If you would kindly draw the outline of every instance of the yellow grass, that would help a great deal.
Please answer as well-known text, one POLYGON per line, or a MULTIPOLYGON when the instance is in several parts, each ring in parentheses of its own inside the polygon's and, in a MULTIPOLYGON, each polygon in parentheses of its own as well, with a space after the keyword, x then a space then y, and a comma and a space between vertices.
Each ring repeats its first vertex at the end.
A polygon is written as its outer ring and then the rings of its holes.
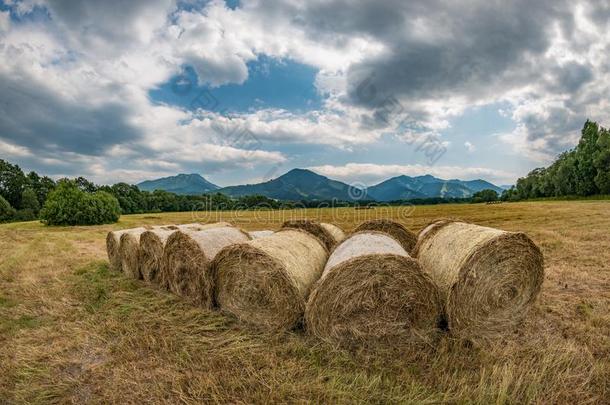
POLYGON ((225 402, 236 403, 291 402, 353 402, 596 403, 610 399, 610 203, 601 201, 579 202, 545 202, 486 205, 417 206, 412 212, 403 208, 369 210, 339 209, 309 210, 296 212, 188 213, 123 216, 115 226, 48 228, 34 222, 0 225, 0 403, 96 402, 141 403, 145 401, 176 403, 225 402), (470 347, 442 336, 434 347, 398 347, 356 352, 339 351, 297 331, 282 335, 271 335, 250 329, 227 317, 192 307, 175 297, 108 270, 104 239, 109 230, 147 224, 187 223, 196 220, 229 220, 248 230, 277 228, 285 220, 299 217, 336 223, 349 231, 362 220, 382 216, 397 219, 415 232, 435 217, 457 217, 484 225, 528 233, 544 252, 546 276, 540 297, 520 331, 488 347, 470 347))

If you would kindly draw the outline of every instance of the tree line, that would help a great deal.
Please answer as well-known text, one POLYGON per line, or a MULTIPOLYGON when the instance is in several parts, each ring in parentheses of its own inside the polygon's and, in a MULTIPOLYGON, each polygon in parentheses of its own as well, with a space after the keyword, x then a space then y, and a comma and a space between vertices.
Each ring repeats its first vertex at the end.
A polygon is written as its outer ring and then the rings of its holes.
POLYGON ((576 147, 563 153, 549 167, 533 169, 527 176, 518 179, 516 185, 503 193, 502 200, 514 201, 537 198, 575 196, 581 197, 610 194, 610 131, 591 121, 587 121, 582 129, 580 141, 576 147))
MULTIPOLYGON (((19 166, 0 159, 0 222, 33 220, 41 218, 48 223, 67 224, 76 221, 83 224, 112 222, 121 214, 192 211, 259 209, 315 208, 325 205, 332 207, 378 205, 373 201, 348 202, 344 201, 279 201, 258 195, 234 198, 218 193, 202 195, 181 195, 159 190, 153 192, 143 191, 136 186, 125 183, 99 186, 82 177, 55 181, 47 176, 41 176, 33 171, 26 174, 19 166), (48 203, 52 196, 52 204, 48 203)), ((588 120, 583 127, 581 139, 576 147, 561 154, 550 167, 533 169, 526 177, 518 179, 517 184, 499 196, 492 190, 482 190, 470 198, 456 199, 434 198, 392 202, 388 205, 486 202, 498 200, 511 201, 549 197, 559 197, 570 196, 583 197, 610 193, 610 131, 588 120)))
POLYGON ((124 183, 118 183, 111 186, 105 185, 99 186, 83 177, 71 179, 64 178, 56 181, 46 176, 41 176, 33 171, 26 174, 19 166, 0 159, 0 222, 42 219, 51 224, 59 224, 70 225, 114 222, 116 216, 114 200, 118 209, 118 215, 124 214, 245 209, 257 208, 262 209, 272 209, 293 208, 297 203, 277 201, 263 196, 252 195, 234 198, 218 193, 202 195, 180 195, 160 190, 152 192, 140 190, 137 186, 124 183))

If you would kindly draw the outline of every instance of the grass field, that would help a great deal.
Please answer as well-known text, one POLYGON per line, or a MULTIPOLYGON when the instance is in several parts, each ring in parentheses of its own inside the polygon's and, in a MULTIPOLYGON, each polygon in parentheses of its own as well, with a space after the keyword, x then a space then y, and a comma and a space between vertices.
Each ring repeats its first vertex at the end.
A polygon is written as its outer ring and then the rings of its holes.
POLYGON ((34 222, 0 225, 0 403, 84 403, 141 403, 145 401, 176 403, 225 402, 236 403, 291 402, 460 403, 609 403, 610 391, 610 201, 559 201, 489 205, 442 205, 356 211, 352 208, 273 212, 244 212, 155 214, 125 216, 114 226, 50 228, 34 222), (145 224, 186 223, 196 221, 229 220, 248 230, 276 228, 282 220, 298 215, 333 222, 350 231, 362 219, 379 216, 396 218, 415 232, 436 217, 458 217, 481 224, 527 232, 544 252, 546 275, 540 298, 520 329, 487 347, 472 347, 443 336, 431 347, 390 347, 346 352, 322 344, 300 331, 277 336, 252 330, 223 315, 191 307, 168 293, 157 291, 142 283, 108 271, 104 238, 109 230, 145 224))

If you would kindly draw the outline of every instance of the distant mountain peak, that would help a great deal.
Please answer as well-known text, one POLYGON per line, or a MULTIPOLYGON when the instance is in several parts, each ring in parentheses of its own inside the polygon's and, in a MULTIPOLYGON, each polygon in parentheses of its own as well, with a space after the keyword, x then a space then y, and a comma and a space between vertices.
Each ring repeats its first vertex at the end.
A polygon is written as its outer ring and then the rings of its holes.
POLYGON ((233 197, 238 197, 248 195, 257 194, 280 200, 331 200, 335 199, 344 201, 353 199, 350 193, 350 186, 344 183, 325 177, 307 169, 301 169, 297 168, 291 170, 276 178, 262 183, 228 187, 218 190, 220 192, 233 197))
POLYGON ((196 173, 187 174, 183 173, 177 175, 158 179, 145 181, 136 185, 143 191, 150 191, 161 190, 182 195, 197 195, 202 194, 219 189, 220 187, 208 181, 200 175, 196 173))
POLYGON ((457 179, 445 180, 428 174, 416 177, 402 176, 398 176, 391 178, 372 187, 367 190, 369 196, 374 199, 380 201, 386 201, 405 200, 419 198, 467 198, 471 196, 476 192, 485 189, 492 189, 501 194, 502 189, 484 180, 475 180, 465 181, 457 179))
MULTIPOLYGON (((237 197, 249 195, 261 195, 280 200, 290 200, 294 201, 305 200, 353 200, 354 194, 348 184, 325 177, 308 169, 294 168, 274 179, 269 180, 262 183, 242 185, 221 188, 209 182, 200 175, 195 173, 178 175, 155 180, 142 182, 137 186, 146 191, 163 190, 180 194, 198 195, 213 192, 220 192, 232 197, 237 197)), ((398 175, 367 189, 367 196, 371 199, 382 201, 434 198, 469 198, 476 192, 485 189, 491 189, 501 193, 503 189, 482 179, 464 181, 457 179, 445 180, 428 174, 414 177, 406 175, 398 175)))

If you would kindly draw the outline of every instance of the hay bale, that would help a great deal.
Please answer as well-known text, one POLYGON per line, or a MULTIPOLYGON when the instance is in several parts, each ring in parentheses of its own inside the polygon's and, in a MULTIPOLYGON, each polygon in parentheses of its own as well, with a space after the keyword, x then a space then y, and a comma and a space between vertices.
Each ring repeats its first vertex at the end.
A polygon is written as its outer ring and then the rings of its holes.
POLYGON ((143 231, 147 230, 144 228, 134 228, 130 229, 127 229, 115 231, 112 231, 107 234, 106 241, 107 252, 110 265, 110 269, 114 271, 122 271, 122 264, 120 250, 120 241, 121 237, 124 233, 141 230, 143 231))
POLYGON ((443 220, 430 224, 420 233, 415 252, 423 267, 437 283, 444 297, 449 330, 456 336, 474 341, 492 338, 510 331, 518 325, 539 293, 544 276, 543 257, 539 249, 525 234, 504 231, 451 220, 443 220))
POLYGON ((190 232, 220 227, 231 226, 231 224, 224 222, 204 224, 197 223, 161 226, 145 232, 140 236, 140 269, 143 279, 149 282, 157 285, 165 289, 169 289, 168 280, 165 279, 161 270, 161 265, 164 249, 168 239, 175 231, 180 230, 190 232))
POLYGON ((286 229, 277 232, 270 236, 226 248, 214 259, 213 268, 216 285, 216 301, 222 310, 232 314, 241 320, 266 329, 277 330, 293 329, 302 319, 306 301, 312 286, 320 276, 328 256, 328 251, 319 239, 307 232, 296 229, 286 229))
POLYGON ((345 239, 345 235, 343 231, 335 225, 326 223, 321 223, 309 220, 293 220, 283 222, 282 229, 301 229, 319 238, 328 250, 330 251, 339 243, 345 239))
POLYGON ((162 280, 163 285, 169 287, 170 291, 208 309, 212 307, 213 301, 213 279, 210 273, 211 260, 224 248, 230 245, 250 241, 249 235, 240 229, 228 226, 221 227, 212 227, 199 231, 178 230, 169 236, 165 246, 161 262, 162 280))
POLYGON ((166 243, 170 236, 178 230, 178 226, 169 226, 146 231, 140 237, 140 270, 144 280, 157 285, 167 288, 167 283, 162 279, 161 262, 166 243))
POLYGON ((365 343, 425 340, 437 332, 442 315, 442 303, 438 289, 416 260, 410 257, 403 247, 393 238, 386 234, 375 231, 363 231, 355 234, 336 247, 326 265, 322 276, 311 293, 306 307, 305 318, 308 332, 328 342, 341 345, 358 345, 365 343))
POLYGON ((364 222, 357 227, 354 232, 367 231, 377 231, 386 233, 396 239, 407 252, 407 253, 411 253, 417 242, 417 236, 401 224, 397 222, 385 219, 377 219, 375 220, 371 220, 364 222))
POLYGON ((270 236, 274 234, 274 231, 268 230, 262 230, 258 231, 253 231, 249 232, 250 237, 253 239, 258 239, 270 236))
POLYGON ((140 259, 141 253, 140 242, 140 238, 143 233, 150 228, 137 228, 123 233, 120 238, 119 253, 120 251, 121 266, 123 273, 135 279, 141 279, 142 275, 140 271, 140 259))

